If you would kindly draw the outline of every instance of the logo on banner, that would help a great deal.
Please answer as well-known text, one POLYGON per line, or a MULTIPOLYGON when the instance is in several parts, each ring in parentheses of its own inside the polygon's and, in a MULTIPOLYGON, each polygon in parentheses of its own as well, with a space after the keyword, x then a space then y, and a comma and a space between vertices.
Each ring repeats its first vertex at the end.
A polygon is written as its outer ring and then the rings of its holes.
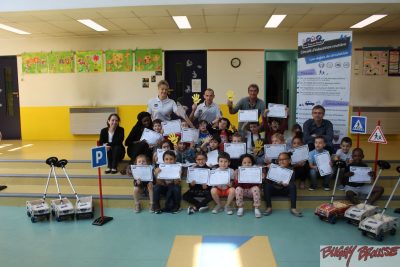
POLYGON ((368 142, 376 143, 387 144, 387 141, 384 135, 380 126, 376 126, 375 130, 373 132, 370 137, 369 136, 368 142))
POLYGON ((387 266, 397 266, 400 259, 400 253, 399 255, 400 246, 373 246, 363 245, 365 246, 357 245, 325 245, 320 247, 320 267, 337 267, 341 266, 352 267, 360 266, 364 267, 369 266, 373 267, 378 266, 382 267, 387 266))
POLYGON ((366 134, 366 129, 367 117, 359 116, 352 116, 351 118, 350 131, 351 133, 362 134, 366 134))

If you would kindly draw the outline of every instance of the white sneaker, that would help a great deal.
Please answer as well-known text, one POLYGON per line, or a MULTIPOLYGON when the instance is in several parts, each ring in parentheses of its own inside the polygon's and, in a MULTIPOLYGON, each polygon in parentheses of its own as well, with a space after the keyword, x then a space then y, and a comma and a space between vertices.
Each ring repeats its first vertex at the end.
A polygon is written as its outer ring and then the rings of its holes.
POLYGON ((216 205, 212 211, 213 214, 216 214, 221 211, 221 206, 217 205, 216 205))
POLYGON ((239 209, 238 207, 237 216, 243 216, 244 212, 244 210, 241 206, 239 209))
POLYGON ((260 208, 256 208, 255 207, 254 212, 256 218, 261 218, 262 216, 262 214, 259 209, 260 208))
POLYGON ((224 209, 227 215, 232 215, 233 213, 232 208, 229 206, 225 206, 225 208, 224 209))
POLYGON ((199 208, 199 212, 204 212, 208 210, 209 209, 208 206, 204 206, 199 208))

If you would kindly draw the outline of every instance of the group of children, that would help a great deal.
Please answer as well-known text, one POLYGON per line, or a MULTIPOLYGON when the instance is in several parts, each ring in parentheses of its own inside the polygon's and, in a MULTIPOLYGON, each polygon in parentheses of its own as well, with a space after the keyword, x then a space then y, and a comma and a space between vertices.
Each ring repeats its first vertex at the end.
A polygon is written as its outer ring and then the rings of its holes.
MULTIPOLYGON (((230 130, 230 121, 226 118, 220 118, 213 128, 205 121, 198 122, 199 136, 198 141, 189 143, 178 141, 175 145, 166 137, 162 138, 157 145, 152 146, 153 154, 151 159, 145 154, 138 154, 132 163, 134 165, 153 165, 154 181, 142 182, 140 177, 134 177, 134 192, 135 212, 141 212, 140 197, 141 188, 148 192, 150 203, 150 211, 158 214, 164 212, 178 213, 181 209, 181 198, 190 204, 186 213, 191 214, 208 210, 208 205, 211 201, 215 202, 212 213, 223 211, 229 215, 233 214, 232 202, 236 199, 237 215, 241 217, 244 213, 244 206, 243 197, 253 198, 254 215, 258 218, 272 213, 271 197, 275 195, 289 196, 291 204, 290 212, 295 216, 302 217, 302 213, 296 209, 297 189, 295 179, 299 179, 299 189, 305 189, 306 178, 310 179, 309 191, 316 190, 318 178, 323 178, 323 189, 329 191, 332 174, 321 176, 316 161, 316 155, 325 152, 325 139, 321 136, 315 137, 315 149, 309 152, 309 159, 291 164, 291 151, 304 145, 300 126, 296 123, 291 130, 292 135, 286 142, 283 134, 285 130, 282 126, 282 122, 278 119, 264 120, 263 126, 256 122, 247 123, 240 131, 230 130), (230 180, 227 184, 211 186, 193 181, 189 184, 189 189, 181 195, 181 178, 186 176, 185 169, 173 179, 158 179, 161 170, 158 166, 160 162, 167 164, 183 163, 186 167, 191 164, 191 168, 204 168, 229 171, 230 180), (262 166, 262 184, 238 183, 238 170, 240 166, 246 167, 255 166, 262 166), (294 171, 288 183, 277 182, 266 178, 268 170, 272 163, 294 171), (268 159, 259 143, 264 144, 285 144, 287 152, 283 152, 275 159, 268 159), (225 143, 246 143, 246 152, 238 158, 232 158, 224 149, 225 143), (208 155, 214 151, 218 151, 217 161, 212 164, 208 161, 208 155), (261 213, 261 188, 266 202, 266 210, 261 213), (161 195, 165 195, 165 203, 163 209, 160 204, 161 195), (163 154, 157 153, 156 148, 163 148, 163 154), (221 197, 226 197, 226 203, 222 204, 221 197), (161 161, 158 157, 162 157, 161 161)), ((370 184, 357 184, 348 182, 349 177, 353 175, 349 170, 349 166, 364 166, 362 149, 358 148, 351 151, 351 138, 346 137, 341 140, 340 148, 332 158, 331 163, 338 159, 345 160, 348 166, 345 170, 335 170, 340 172, 340 189, 345 190, 347 198, 354 203, 359 203, 359 195, 367 192, 370 188, 370 184)), ((375 186, 370 202, 374 202, 383 194, 383 187, 375 186)), ((162 134, 162 122, 156 119, 152 124, 153 130, 162 134)), ((186 122, 182 122, 182 128, 187 128, 186 122)))

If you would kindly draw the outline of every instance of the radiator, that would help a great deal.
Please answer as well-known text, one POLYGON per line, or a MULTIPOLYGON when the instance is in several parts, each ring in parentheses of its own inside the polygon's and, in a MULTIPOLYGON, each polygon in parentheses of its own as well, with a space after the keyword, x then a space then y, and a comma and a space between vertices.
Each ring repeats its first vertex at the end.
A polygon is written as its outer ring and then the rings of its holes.
POLYGON ((111 113, 116 113, 117 109, 114 107, 81 107, 77 108, 70 108, 70 128, 72 134, 83 134, 81 135, 89 134, 87 135, 95 134, 99 134, 101 129, 107 126, 106 124, 108 117, 111 113))
MULTIPOLYGON (((361 116, 367 116, 367 132, 370 133, 375 129, 378 120, 380 120, 380 124, 385 135, 390 134, 400 134, 400 107, 360 107, 361 111, 361 116)), ((352 115, 357 117, 358 113, 358 107, 353 107, 352 115)))

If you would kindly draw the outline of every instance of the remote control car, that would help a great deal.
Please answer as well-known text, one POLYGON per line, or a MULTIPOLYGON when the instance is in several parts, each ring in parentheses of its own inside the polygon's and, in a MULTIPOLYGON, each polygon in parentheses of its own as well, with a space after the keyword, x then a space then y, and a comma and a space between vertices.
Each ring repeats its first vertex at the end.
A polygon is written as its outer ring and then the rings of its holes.
POLYGON ((337 201, 333 202, 336 189, 338 178, 340 173, 340 169, 344 168, 347 164, 343 161, 339 160, 335 162, 335 164, 337 166, 337 170, 335 182, 334 187, 332 194, 330 203, 325 203, 316 208, 315 213, 319 218, 321 220, 326 221, 332 224, 335 224, 338 218, 343 218, 345 212, 352 204, 348 202, 342 201, 341 202, 337 201))
MULTIPOLYGON (((390 216, 384 214, 400 182, 400 175, 396 184, 392 191, 390 196, 386 203, 384 208, 382 212, 374 215, 365 219, 361 221, 359 225, 359 229, 361 230, 363 235, 367 235, 379 241, 383 241, 385 233, 388 232, 392 235, 395 235, 399 224, 399 218, 390 216)), ((397 170, 400 174, 400 166, 398 166, 397 170)))
POLYGON ((377 176, 372 186, 370 191, 367 196, 364 202, 351 207, 345 212, 345 217, 349 223, 351 223, 358 226, 360 222, 366 218, 378 213, 380 207, 368 204, 367 203, 378 180, 381 174, 382 170, 389 169, 391 168, 390 164, 386 161, 378 161, 377 163, 379 167, 379 171, 377 176))
POLYGON ((51 175, 54 169, 55 163, 59 160, 55 157, 51 157, 46 160, 46 164, 50 166, 50 168, 45 188, 44 194, 42 199, 33 200, 29 201, 26 201, 27 215, 31 218, 31 222, 34 223, 40 220, 46 219, 49 220, 50 218, 50 209, 49 205, 45 202, 49 183, 51 175))
POLYGON ((70 179, 68 175, 65 167, 68 163, 67 159, 62 159, 57 162, 56 166, 62 168, 65 175, 69 183, 76 198, 75 211, 76 217, 78 220, 82 218, 93 218, 94 216, 94 209, 93 205, 92 196, 80 197, 78 195, 74 188, 70 179))

